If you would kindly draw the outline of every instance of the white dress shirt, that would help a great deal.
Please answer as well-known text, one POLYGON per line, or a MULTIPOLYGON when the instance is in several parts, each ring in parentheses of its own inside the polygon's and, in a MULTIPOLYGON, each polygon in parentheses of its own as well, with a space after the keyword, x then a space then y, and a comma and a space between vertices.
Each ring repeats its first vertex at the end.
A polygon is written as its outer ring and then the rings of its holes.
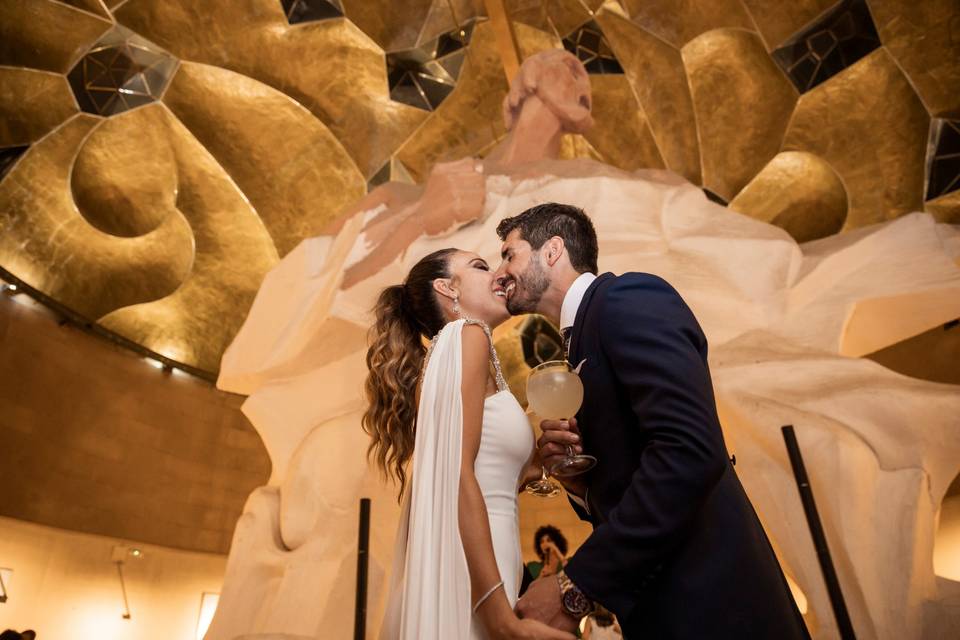
MULTIPOLYGON (((572 328, 584 296, 589 287, 597 277, 594 273, 584 272, 572 284, 566 293, 561 307, 560 320, 561 331, 572 328)), ((589 514, 590 510, 586 500, 587 494, 582 498, 568 492, 569 497, 589 514)))
POLYGON ((560 320, 560 326, 561 332, 567 328, 572 328, 578 311, 586 292, 589 287, 597 277, 595 274, 587 272, 581 274, 572 284, 566 293, 561 307, 560 320))

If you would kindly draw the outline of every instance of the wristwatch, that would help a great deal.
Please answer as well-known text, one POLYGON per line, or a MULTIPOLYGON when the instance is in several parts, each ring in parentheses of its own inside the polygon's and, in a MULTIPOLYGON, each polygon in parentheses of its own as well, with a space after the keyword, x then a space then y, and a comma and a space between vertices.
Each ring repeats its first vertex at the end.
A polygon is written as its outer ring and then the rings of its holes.
POLYGON ((561 601, 562 607, 566 613, 572 617, 579 619, 584 617, 592 611, 594 607, 592 602, 580 590, 565 573, 561 568, 557 575, 556 573, 561 593, 561 601))

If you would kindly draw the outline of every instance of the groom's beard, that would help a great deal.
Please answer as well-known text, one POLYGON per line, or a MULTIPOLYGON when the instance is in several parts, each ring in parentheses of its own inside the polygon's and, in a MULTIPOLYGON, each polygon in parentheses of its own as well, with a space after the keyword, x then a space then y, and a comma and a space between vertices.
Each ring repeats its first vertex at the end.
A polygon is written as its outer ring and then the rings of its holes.
POLYGON ((507 301, 506 305, 508 312, 512 315, 517 315, 537 312, 537 308, 544 293, 549 285, 549 277, 543 268, 538 255, 534 254, 526 271, 521 275, 521 279, 512 295, 507 301))

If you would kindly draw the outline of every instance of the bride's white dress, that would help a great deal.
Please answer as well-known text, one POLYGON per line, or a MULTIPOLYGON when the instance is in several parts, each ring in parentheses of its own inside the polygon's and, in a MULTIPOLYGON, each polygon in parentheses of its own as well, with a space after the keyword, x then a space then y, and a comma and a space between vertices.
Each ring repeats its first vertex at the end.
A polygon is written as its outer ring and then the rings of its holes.
MULTIPOLYGON (((461 399, 462 357, 461 338, 463 325, 477 321, 459 320, 448 324, 432 342, 422 385, 410 487, 405 496, 402 516, 398 531, 393 575, 381 640, 484 639, 482 624, 473 618, 469 574, 459 532, 458 508, 462 437, 462 404, 461 399)), ((517 482, 533 448, 533 434, 522 408, 507 387, 491 342, 491 360, 496 371, 498 392, 485 399, 480 447, 473 468, 486 505, 497 566, 511 607, 516 601, 522 573, 517 496, 517 482)))

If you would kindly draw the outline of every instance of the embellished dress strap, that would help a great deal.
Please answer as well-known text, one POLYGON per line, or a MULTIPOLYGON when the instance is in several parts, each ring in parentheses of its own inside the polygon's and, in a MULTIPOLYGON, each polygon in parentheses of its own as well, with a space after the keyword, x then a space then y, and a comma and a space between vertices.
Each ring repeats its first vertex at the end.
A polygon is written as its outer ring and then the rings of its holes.
POLYGON ((441 334, 438 333, 432 337, 423 361, 418 382, 418 386, 422 386, 423 381, 432 355, 441 334))
POLYGON ((504 391, 508 389, 508 386, 503 375, 500 361, 494 346, 492 332, 489 326, 484 322, 480 320, 470 319, 465 319, 465 324, 477 325, 481 327, 487 336, 490 350, 490 358, 495 370, 495 378, 498 391, 504 391))
MULTIPOLYGON (((465 324, 478 325, 483 329, 488 338, 490 353, 490 358, 495 370, 495 379, 498 391, 504 391, 509 388, 503 375, 499 358, 494 346, 492 332, 488 325, 484 322, 480 320, 470 319, 465 319, 461 321, 465 324)), ((420 380, 420 384, 422 382, 433 351, 439 338, 439 333, 431 339, 424 361, 421 371, 420 380)))

